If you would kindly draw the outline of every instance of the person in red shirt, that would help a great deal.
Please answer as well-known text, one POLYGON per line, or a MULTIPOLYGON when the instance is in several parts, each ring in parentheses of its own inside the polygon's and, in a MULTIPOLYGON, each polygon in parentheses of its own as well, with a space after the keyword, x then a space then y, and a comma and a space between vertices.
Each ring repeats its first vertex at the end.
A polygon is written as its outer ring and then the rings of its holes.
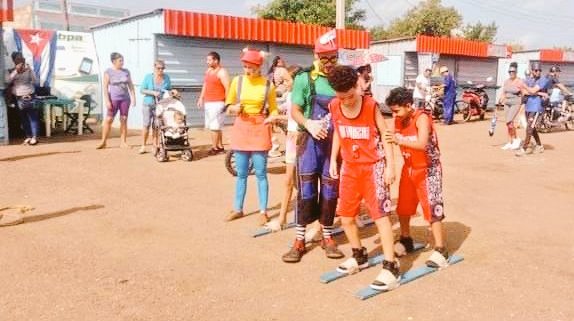
POLYGON ((392 111, 395 119, 395 133, 389 130, 385 132, 385 141, 399 146, 404 159, 399 186, 399 197, 396 211, 399 217, 401 236, 399 241, 395 246, 395 253, 402 254, 413 251, 413 241, 410 235, 410 219, 416 212, 417 206, 420 202, 425 220, 430 223, 434 242, 434 250, 426 262, 427 266, 441 268, 447 266, 448 253, 445 244, 441 222, 444 218, 442 188, 442 169, 437 136, 432 124, 432 118, 423 110, 413 108, 413 92, 403 87, 392 89, 385 102, 392 111))
POLYGON ((355 218, 358 214, 361 201, 365 200, 370 216, 375 222, 379 231, 384 255, 383 268, 371 286, 378 290, 392 290, 400 285, 399 264, 394 255, 392 225, 390 220, 391 208, 391 197, 389 187, 395 180, 393 150, 392 145, 383 141, 381 135, 387 128, 376 101, 369 96, 361 96, 362 90, 358 84, 358 73, 350 66, 336 66, 328 76, 329 83, 336 92, 336 96, 329 105, 334 132, 329 173, 333 179, 340 178, 338 212, 346 235, 352 247, 352 257, 343 262, 337 269, 341 273, 355 273, 368 266, 368 251, 362 246, 355 218), (343 158, 339 175, 339 157, 343 158))
POLYGON ((222 129, 224 124, 225 116, 223 112, 225 107, 225 98, 228 93, 230 84, 229 74, 226 69, 221 66, 221 60, 220 55, 216 52, 209 52, 206 59, 208 68, 205 74, 204 82, 200 96, 198 100, 197 107, 205 109, 205 128, 211 130, 212 147, 208 154, 211 155, 216 155, 224 152, 222 136, 222 129))

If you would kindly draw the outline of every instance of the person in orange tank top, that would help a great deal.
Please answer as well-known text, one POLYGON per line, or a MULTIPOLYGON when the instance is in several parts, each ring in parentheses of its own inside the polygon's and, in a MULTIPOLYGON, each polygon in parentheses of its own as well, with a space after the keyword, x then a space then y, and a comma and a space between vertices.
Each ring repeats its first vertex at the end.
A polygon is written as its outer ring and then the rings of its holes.
POLYGON ((212 148, 209 152, 209 156, 224 152, 222 137, 222 128, 224 124, 225 115, 223 111, 225 107, 225 99, 229 88, 230 82, 229 75, 225 68, 220 65, 221 58, 217 52, 210 52, 207 56, 206 61, 208 68, 205 74, 204 84, 197 104, 198 108, 205 108, 205 128, 211 130, 212 148))
POLYGON ((381 242, 385 258, 382 264, 383 269, 370 286, 378 290, 392 290, 400 285, 399 263, 394 256, 392 224, 390 220, 391 208, 391 198, 389 186, 395 181, 394 159, 392 145, 383 141, 381 135, 387 128, 377 103, 369 95, 361 96, 363 91, 358 82, 359 74, 350 66, 336 66, 328 76, 329 83, 336 92, 336 96, 330 103, 329 107, 334 128, 334 132, 329 173, 332 178, 340 179, 337 215, 341 217, 341 222, 352 249, 352 256, 336 268, 340 273, 353 274, 369 266, 367 249, 362 246, 355 218, 358 214, 361 201, 365 201, 371 217, 375 222, 381 238, 381 242), (343 159, 339 175, 339 157, 343 159))
POLYGON ((444 218, 442 188, 442 169, 436 132, 432 124, 432 119, 424 110, 415 110, 413 106, 413 92, 403 87, 392 89, 386 100, 386 105, 392 110, 395 120, 395 132, 385 131, 385 140, 389 143, 395 144, 399 146, 404 159, 399 186, 399 197, 396 211, 399 217, 401 236, 399 241, 395 245, 395 253, 403 255, 414 250, 413 240, 410 235, 410 217, 416 214, 417 204, 421 205, 425 220, 430 223, 432 233, 434 240, 434 250, 426 262, 427 266, 438 268, 446 267, 448 263, 448 254, 443 233, 442 221, 444 218))

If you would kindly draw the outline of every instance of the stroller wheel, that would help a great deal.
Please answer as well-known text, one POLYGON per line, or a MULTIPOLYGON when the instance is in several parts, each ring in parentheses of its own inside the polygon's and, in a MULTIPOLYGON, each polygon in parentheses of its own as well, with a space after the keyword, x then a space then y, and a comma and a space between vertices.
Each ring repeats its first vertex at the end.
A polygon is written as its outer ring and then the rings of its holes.
POLYGON ((193 154, 191 149, 186 149, 188 150, 183 150, 181 155, 181 159, 185 161, 192 161, 193 159, 193 154))
POLYGON ((157 161, 162 162, 164 162, 168 160, 168 156, 167 152, 164 148, 160 147, 157 151, 156 157, 157 161))

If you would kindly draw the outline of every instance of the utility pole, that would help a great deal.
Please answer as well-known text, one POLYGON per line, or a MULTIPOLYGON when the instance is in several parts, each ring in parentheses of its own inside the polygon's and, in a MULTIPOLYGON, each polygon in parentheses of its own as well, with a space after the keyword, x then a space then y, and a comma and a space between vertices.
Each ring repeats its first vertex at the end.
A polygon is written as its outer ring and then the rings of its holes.
POLYGON ((345 29, 345 0, 336 0, 336 29, 345 29))
POLYGON ((65 22, 66 31, 70 31, 69 13, 68 8, 68 1, 66 0, 61 0, 62 2, 63 9, 65 22))

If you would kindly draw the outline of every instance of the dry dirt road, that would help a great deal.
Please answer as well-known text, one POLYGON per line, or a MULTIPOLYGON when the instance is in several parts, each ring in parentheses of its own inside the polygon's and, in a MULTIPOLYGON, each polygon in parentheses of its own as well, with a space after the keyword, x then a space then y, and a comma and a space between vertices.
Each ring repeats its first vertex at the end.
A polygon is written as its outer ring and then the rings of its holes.
MULTIPOLYGON (((0 321, 58 320, 269 320, 536 320, 561 321, 574 320, 574 218, 572 206, 574 194, 574 132, 543 134, 546 153, 520 158, 499 149, 505 141, 502 124, 493 138, 487 135, 487 121, 438 128, 443 155, 446 226, 450 251, 465 256, 462 263, 366 301, 355 299, 354 293, 373 279, 379 270, 374 268, 328 285, 319 283, 320 274, 335 267, 339 261, 326 259, 321 248, 312 249, 300 264, 286 265, 279 259, 295 235, 292 230, 254 239, 255 216, 228 223, 222 221, 232 204, 234 180, 224 169, 222 156, 204 157, 208 138, 206 131, 193 130, 194 146, 203 145, 200 159, 189 163, 174 159, 168 163, 157 163, 150 154, 138 155, 135 147, 128 151, 115 148, 119 140, 111 139, 111 148, 101 151, 93 149, 98 139, 74 141, 51 140, 34 147, 14 145, 0 147, 0 205, 23 204, 34 206, 35 211, 27 213, 23 224, 0 228, 0 321)), ((270 179, 270 206, 277 208, 281 198, 283 176, 279 165, 274 165, 270 179)), ((251 176, 246 205, 247 211, 256 210, 256 188, 251 176)), ((403 260, 403 269, 424 264, 428 251, 403 260)), ((366 245, 371 251, 377 246, 375 231, 367 228, 364 232, 366 245)), ((419 216, 414 222, 415 236, 424 241, 425 225, 419 216)), ((343 237, 338 237, 347 256, 351 250, 343 237)), ((128 143, 139 144, 139 137, 131 136, 128 143)))

